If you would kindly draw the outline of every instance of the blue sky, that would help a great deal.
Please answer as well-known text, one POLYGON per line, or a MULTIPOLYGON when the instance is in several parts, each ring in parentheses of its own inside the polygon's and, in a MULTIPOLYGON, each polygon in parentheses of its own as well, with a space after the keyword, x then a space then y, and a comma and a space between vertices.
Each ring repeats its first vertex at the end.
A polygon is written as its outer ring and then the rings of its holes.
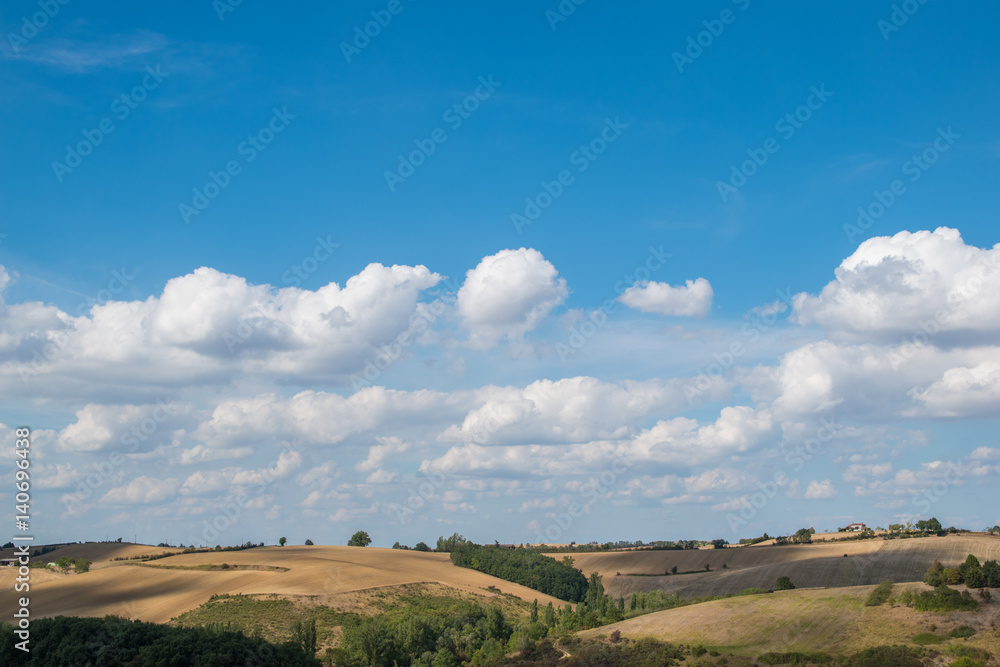
POLYGON ((998 175, 996 6, 916 2, 791 6, 748 1, 624 6, 601 3, 313 3, 287 10, 250 2, 181 2, 164 11, 132 3, 62 4, 10 2, 0 15, 0 79, 3 83, 0 245, 0 431, 27 423, 36 431, 34 526, 44 539, 89 539, 88 524, 151 541, 194 542, 227 505, 239 508, 212 542, 289 539, 336 543, 364 527, 381 547, 457 531, 482 541, 596 540, 738 537, 863 521, 880 525, 932 512, 945 522, 976 528, 997 523, 995 415, 1000 399, 1000 290, 994 193, 998 175), (795 453, 831 420, 841 425, 798 470, 795 453), (127 434, 144 423, 154 430, 133 449, 127 434), (383 370, 368 365, 402 340, 383 370), (790 477, 773 495, 767 483, 779 471, 790 477))

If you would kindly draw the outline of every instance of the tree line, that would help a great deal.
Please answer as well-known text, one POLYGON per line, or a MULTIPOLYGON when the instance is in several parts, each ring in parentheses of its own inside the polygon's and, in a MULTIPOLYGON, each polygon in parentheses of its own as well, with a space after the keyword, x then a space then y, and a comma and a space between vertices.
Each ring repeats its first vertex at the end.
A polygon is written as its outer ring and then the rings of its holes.
POLYGON ((561 562, 535 551, 519 547, 514 549, 496 546, 482 546, 466 542, 451 549, 451 560, 455 565, 477 570, 502 579, 523 585, 560 599, 578 602, 584 599, 588 584, 583 574, 572 565, 572 559, 565 556, 561 562))

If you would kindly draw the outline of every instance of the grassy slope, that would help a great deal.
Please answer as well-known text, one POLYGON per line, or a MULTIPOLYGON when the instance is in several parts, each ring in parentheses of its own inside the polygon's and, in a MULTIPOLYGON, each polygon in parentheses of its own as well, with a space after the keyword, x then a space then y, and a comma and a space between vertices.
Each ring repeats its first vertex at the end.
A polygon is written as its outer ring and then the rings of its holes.
MULTIPOLYGON (((755 656, 768 651, 817 651, 846 654, 870 647, 891 644, 909 644, 916 633, 930 631, 931 624, 937 624, 936 632, 945 634, 958 625, 970 625, 980 632, 969 640, 953 639, 948 642, 984 648, 996 654, 1000 652, 1000 606, 997 602, 984 606, 978 612, 922 613, 903 606, 864 607, 864 602, 873 586, 821 590, 798 590, 732 598, 648 614, 615 624, 579 633, 584 639, 605 636, 617 629, 627 638, 649 637, 686 644, 700 644, 739 654, 755 656)), ((895 586, 894 595, 906 587, 923 590, 929 588, 921 584, 905 584, 895 586)), ((947 644, 934 647, 943 652, 947 644)))

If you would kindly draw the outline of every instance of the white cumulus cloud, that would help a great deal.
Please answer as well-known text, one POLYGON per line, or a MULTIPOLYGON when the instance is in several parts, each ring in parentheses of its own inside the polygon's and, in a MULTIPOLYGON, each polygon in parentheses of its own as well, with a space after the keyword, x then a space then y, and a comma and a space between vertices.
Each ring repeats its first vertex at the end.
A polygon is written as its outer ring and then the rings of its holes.
POLYGON ((680 316, 703 317, 710 311, 714 296, 714 292, 708 280, 703 277, 695 280, 687 280, 684 286, 672 286, 666 283, 651 281, 643 281, 626 289, 618 299, 627 306, 642 311, 667 316, 680 316))
POLYGON ((565 280, 558 278, 558 270, 535 249, 522 248, 515 250, 508 249, 486 257, 473 269, 467 272, 465 281, 457 294, 457 308, 463 324, 469 332, 469 346, 475 349, 487 349, 496 345, 503 339, 517 341, 534 328, 556 307, 564 302, 568 294, 565 280))

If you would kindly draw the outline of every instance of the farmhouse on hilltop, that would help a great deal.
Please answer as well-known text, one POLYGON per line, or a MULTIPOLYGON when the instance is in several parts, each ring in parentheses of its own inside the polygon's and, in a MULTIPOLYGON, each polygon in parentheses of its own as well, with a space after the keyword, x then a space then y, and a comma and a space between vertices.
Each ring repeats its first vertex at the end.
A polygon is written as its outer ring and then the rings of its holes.
POLYGON ((838 532, 860 532, 868 530, 868 527, 863 523, 852 523, 843 528, 838 528, 838 532))

